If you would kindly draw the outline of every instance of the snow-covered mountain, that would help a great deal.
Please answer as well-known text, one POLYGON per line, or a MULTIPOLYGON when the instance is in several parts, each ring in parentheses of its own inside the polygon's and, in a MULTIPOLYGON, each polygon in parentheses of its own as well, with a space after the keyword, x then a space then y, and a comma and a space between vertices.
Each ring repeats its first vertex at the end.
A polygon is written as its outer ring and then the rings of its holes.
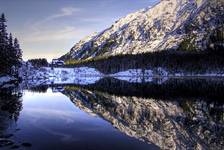
POLYGON ((153 7, 149 7, 128 15, 115 22, 112 26, 99 33, 95 33, 78 42, 68 53, 60 58, 65 60, 72 59, 86 59, 98 56, 103 56, 123 54, 134 54, 169 49, 176 49, 183 41, 188 39, 191 44, 193 44, 196 49, 206 49, 208 38, 212 31, 221 26, 223 27, 224 17, 224 0, 162 0, 153 7))

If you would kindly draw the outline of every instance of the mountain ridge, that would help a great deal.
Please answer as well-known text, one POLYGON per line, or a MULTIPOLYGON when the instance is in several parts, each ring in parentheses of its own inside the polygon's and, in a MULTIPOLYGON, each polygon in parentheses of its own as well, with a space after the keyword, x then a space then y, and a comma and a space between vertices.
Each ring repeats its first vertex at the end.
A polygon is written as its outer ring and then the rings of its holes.
POLYGON ((97 34, 97 32, 80 41, 66 54, 59 59, 68 60, 72 59, 79 60, 88 59, 100 56, 107 56, 123 54, 134 54, 157 51, 168 49, 178 49, 182 42, 188 41, 189 45, 188 47, 200 50, 204 50, 208 45, 208 40, 209 34, 213 32, 217 27, 222 26, 223 28, 224 7, 224 3, 220 0, 170 0, 162 0, 152 7, 148 7, 127 15, 117 21, 110 27, 97 34))

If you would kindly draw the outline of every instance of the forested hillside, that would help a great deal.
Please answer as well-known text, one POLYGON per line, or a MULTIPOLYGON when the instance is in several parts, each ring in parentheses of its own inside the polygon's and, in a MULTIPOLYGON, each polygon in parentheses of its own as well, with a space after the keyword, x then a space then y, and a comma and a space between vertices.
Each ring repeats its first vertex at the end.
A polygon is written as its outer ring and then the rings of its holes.
POLYGON ((211 49, 205 52, 195 52, 177 51, 173 52, 167 51, 163 51, 151 53, 132 55, 124 55, 105 57, 100 57, 92 59, 80 61, 67 61, 66 64, 67 67, 86 66, 97 68, 101 72, 109 74, 118 72, 130 69, 142 68, 143 69, 150 69, 152 70, 161 67, 171 73, 179 73, 177 72, 186 73, 210 73, 214 72, 219 73, 224 72, 224 52, 222 49, 216 50, 211 49))

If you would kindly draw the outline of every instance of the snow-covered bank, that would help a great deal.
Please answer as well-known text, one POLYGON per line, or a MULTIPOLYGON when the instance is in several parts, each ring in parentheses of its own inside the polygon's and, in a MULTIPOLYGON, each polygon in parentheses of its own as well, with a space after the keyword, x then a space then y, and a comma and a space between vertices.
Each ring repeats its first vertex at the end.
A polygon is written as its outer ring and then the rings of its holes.
POLYGON ((224 77, 224 73, 207 73, 201 74, 187 73, 177 73, 169 75, 169 77, 224 77))
POLYGON ((96 70, 97 69, 86 67, 80 67, 78 68, 52 68, 54 69, 49 68, 45 68, 47 72, 48 72, 50 76, 54 76, 57 77, 62 76, 64 77, 66 76, 73 77, 71 76, 75 77, 73 76, 80 77, 85 77, 89 76, 87 77, 96 76, 102 76, 103 74, 96 70))
POLYGON ((117 79, 127 81, 133 83, 142 83, 155 81, 159 84, 166 81, 168 76, 168 72, 165 70, 161 68, 158 68, 153 70, 141 69, 131 69, 124 71, 113 74, 110 74, 109 76, 117 79), (159 77, 160 79, 157 78, 159 77))
POLYGON ((78 84, 83 85, 92 84, 101 79, 104 75, 98 71, 96 69, 87 67, 73 68, 52 68, 48 67, 38 68, 30 67, 27 72, 24 76, 24 83, 25 81, 27 85, 34 86, 42 85, 59 84, 78 84))
POLYGON ((165 69, 158 67, 160 68, 152 69, 154 70, 144 69, 131 69, 124 71, 113 74, 108 75, 111 77, 156 77, 160 76, 165 77, 169 75, 169 74, 165 69))
POLYGON ((92 77, 78 77, 74 76, 76 77, 66 78, 50 78, 46 84, 71 84, 84 85, 93 84, 97 82, 97 81, 101 79, 101 77, 100 76, 92 77))
POLYGON ((3 83, 8 83, 8 82, 16 80, 15 78, 7 75, 8 76, 4 76, 0 77, 0 85, 5 84, 3 83))
POLYGON ((142 69, 131 69, 113 74, 107 75, 110 77, 116 78, 117 79, 126 81, 134 83, 139 83, 156 81, 158 83, 162 83, 169 79, 170 78, 185 78, 194 77, 200 78, 211 77, 224 77, 224 72, 216 73, 212 72, 208 73, 204 73, 200 74, 196 73, 172 73, 160 67, 152 70, 142 69))
POLYGON ((25 83, 26 81, 26 85, 33 86, 45 85, 56 84, 77 84, 82 85, 93 84, 104 77, 112 77, 121 80, 127 81, 133 83, 137 83, 156 82, 157 84, 161 84, 166 81, 170 78, 174 78, 197 77, 224 77, 224 73, 212 73, 214 72, 201 74, 187 73, 179 73, 181 72, 174 73, 165 69, 161 67, 156 68, 149 70, 151 69, 131 69, 112 74, 106 75, 100 72, 94 68, 87 67, 67 68, 52 68, 48 67, 36 68, 32 66, 28 65, 23 68, 23 79, 25 83))
POLYGON ((167 71, 167 70, 160 67, 159 68, 153 69, 152 70, 146 69, 129 69, 125 71, 119 72, 117 73, 111 74, 108 76, 115 77, 128 77, 143 76, 148 77, 146 76, 155 77, 224 77, 224 71, 222 72, 213 72, 199 73, 187 73, 180 72, 174 73, 167 71))
POLYGON ((98 76, 102 76, 103 74, 96 70, 97 69, 85 67, 75 68, 58 68, 42 67, 44 68, 39 68, 37 69, 33 68, 29 69, 27 76, 28 79, 41 79, 60 78, 64 78, 81 77, 85 77, 98 76))
POLYGON ((5 76, 1 76, 0 79, 0 88, 7 88, 15 86, 13 85, 15 84, 11 83, 17 81, 17 79, 11 76, 7 75, 5 76))
POLYGON ((46 68, 49 73, 49 81, 50 79, 51 83, 58 84, 82 84, 80 85, 92 84, 99 80, 100 80, 103 75, 103 74, 96 70, 97 69, 85 67, 81 67, 79 68, 56 68, 52 69, 50 68, 46 68))
POLYGON ((151 82, 152 80, 153 72, 150 70, 134 69, 131 69, 124 71, 113 74, 108 75, 111 77, 113 77, 117 79, 126 81, 134 83, 140 83, 144 81, 147 82, 151 82))

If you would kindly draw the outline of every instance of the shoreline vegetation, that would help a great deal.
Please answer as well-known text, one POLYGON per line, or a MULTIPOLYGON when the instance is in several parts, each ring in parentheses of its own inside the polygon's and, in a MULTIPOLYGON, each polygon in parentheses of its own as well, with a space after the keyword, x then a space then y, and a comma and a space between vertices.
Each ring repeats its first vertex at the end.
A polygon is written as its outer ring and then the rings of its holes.
POLYGON ((100 57, 83 60, 69 60, 65 62, 65 67, 82 67, 84 66, 96 68, 96 69, 105 74, 111 74, 123 71, 130 69, 137 69, 137 68, 145 70, 149 69, 150 70, 154 70, 157 68, 162 68, 168 72, 172 74, 178 73, 197 74, 207 74, 211 73, 222 74, 224 73, 224 53, 222 49, 217 50, 210 50, 202 52, 195 52, 177 51, 171 50, 156 52, 142 54, 132 55, 123 55, 104 57, 100 57))
POLYGON ((6 24, 7 20, 5 17, 4 13, 2 13, 0 17, 0 65, 0 88, 5 87, 6 88, 14 87, 14 85, 16 85, 21 81, 20 70, 20 69, 22 65, 22 51, 19 44, 18 39, 13 37, 12 34, 7 32, 7 26, 6 24))

